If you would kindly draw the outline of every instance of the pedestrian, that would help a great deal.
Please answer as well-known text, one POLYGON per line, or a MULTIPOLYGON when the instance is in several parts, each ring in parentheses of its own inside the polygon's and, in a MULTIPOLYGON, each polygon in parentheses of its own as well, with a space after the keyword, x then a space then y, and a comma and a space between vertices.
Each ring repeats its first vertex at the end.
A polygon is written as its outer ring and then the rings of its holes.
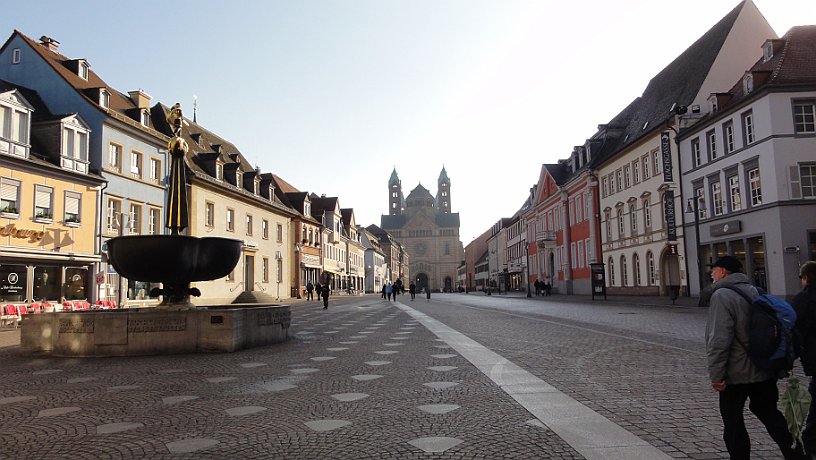
POLYGON ((801 361, 805 374, 811 378, 808 388, 811 398, 811 402, 805 424, 801 434, 806 453, 812 457, 816 457, 816 380, 813 376, 816 376, 816 261, 810 261, 800 266, 800 277, 802 289, 791 301, 797 315, 796 328, 799 339, 801 361))
POLYGON ((706 345, 707 363, 711 388, 719 393, 719 409, 724 424, 723 439, 731 459, 750 459, 750 440, 745 424, 743 411, 746 401, 750 398, 749 409, 763 424, 771 437, 778 445, 785 459, 805 459, 804 453, 792 449, 793 439, 784 416, 777 407, 778 400, 777 375, 759 368, 748 357, 749 326, 752 306, 738 293, 726 287, 732 287, 739 290, 751 299, 758 295, 757 289, 750 283, 750 278, 742 272, 742 265, 734 256, 723 256, 710 266, 714 282, 706 328, 706 345))
POLYGON ((315 294, 317 295, 318 299, 321 297, 322 289, 322 287, 320 283, 318 282, 316 282, 315 287, 315 294))
POLYGON ((427 287, 425 288, 427 301, 429 302, 431 297, 431 291, 429 287, 427 287))
POLYGON ((384 299, 386 298, 386 285, 383 285, 382 290, 381 296, 383 300, 384 299))
POLYGON ((536 279, 534 283, 535 291, 535 295, 538 296, 541 294, 542 287, 541 284, 542 284, 540 279, 536 279))
POLYGON ((330 290, 328 285, 323 285, 321 289, 321 295, 323 299, 323 309, 327 309, 328 307, 328 301, 330 293, 330 290))
POLYGON ((386 284, 385 289, 388 301, 391 301, 392 296, 394 289, 394 287, 390 282, 386 284))
POLYGON ((313 300, 313 295, 314 285, 310 282, 312 281, 308 281, 306 286, 307 296, 307 300, 313 300))
POLYGON ((551 296, 552 285, 551 285, 549 281, 544 282, 544 286, 545 296, 551 296))
POLYGON ((415 298, 416 292, 416 286, 413 281, 412 281, 409 286, 409 291, 412 302, 415 298))

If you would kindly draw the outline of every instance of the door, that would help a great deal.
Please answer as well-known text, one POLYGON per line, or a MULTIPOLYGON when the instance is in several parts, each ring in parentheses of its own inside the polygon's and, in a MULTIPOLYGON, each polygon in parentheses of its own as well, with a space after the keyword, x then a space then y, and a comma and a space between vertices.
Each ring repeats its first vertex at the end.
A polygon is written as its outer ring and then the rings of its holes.
POLYGON ((253 291, 255 282, 254 279, 254 256, 246 255, 244 267, 245 267, 245 274, 244 278, 245 282, 244 291, 253 291))
POLYGON ((416 287, 418 293, 424 291, 424 289, 429 288, 429 282, 427 274, 423 273, 421 273, 417 275, 416 287))

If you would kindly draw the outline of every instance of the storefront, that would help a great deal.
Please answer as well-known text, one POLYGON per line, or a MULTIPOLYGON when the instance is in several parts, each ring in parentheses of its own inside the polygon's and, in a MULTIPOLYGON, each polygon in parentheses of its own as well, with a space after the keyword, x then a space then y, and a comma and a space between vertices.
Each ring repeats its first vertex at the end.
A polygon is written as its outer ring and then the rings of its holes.
POLYGON ((53 257, 44 257, 33 259, 23 257, 11 258, 4 257, 3 262, 0 266, 0 303, 30 303, 44 301, 51 303, 61 303, 67 300, 90 300, 94 278, 93 273, 94 262, 98 262, 93 257, 75 258, 71 260, 63 260, 53 257))

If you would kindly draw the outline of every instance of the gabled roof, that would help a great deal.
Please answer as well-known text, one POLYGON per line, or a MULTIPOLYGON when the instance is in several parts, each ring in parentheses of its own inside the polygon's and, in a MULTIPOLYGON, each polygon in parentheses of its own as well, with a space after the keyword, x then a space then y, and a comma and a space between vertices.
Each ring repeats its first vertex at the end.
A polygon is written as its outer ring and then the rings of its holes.
POLYGON ((341 208, 341 218, 342 222, 345 227, 349 227, 351 226, 351 222, 354 212, 353 208, 341 208))
POLYGON ((279 188, 286 193, 297 192, 301 191, 283 179, 279 176, 273 173, 273 177, 278 187, 279 188))
POLYGON ((552 177, 556 184, 556 185, 560 186, 567 182, 570 177, 572 173, 566 165, 560 163, 556 164, 544 164, 543 166, 547 173, 552 177))
POLYGON ((428 198, 432 199, 431 192, 427 189, 420 183, 411 191, 405 201, 421 198, 428 198))
POLYGON ((92 106, 116 119, 124 122, 131 126, 163 139, 162 133, 158 132, 153 126, 143 126, 140 122, 133 119, 134 112, 140 112, 139 108, 131 98, 108 85, 89 67, 87 80, 82 78, 69 67, 76 65, 78 59, 72 59, 49 49, 33 40, 17 30, 15 30, 0 50, 4 50, 15 37, 19 37, 25 42, 51 67, 92 106), (102 107, 97 99, 89 95, 102 88, 106 89, 110 94, 109 108, 102 107))

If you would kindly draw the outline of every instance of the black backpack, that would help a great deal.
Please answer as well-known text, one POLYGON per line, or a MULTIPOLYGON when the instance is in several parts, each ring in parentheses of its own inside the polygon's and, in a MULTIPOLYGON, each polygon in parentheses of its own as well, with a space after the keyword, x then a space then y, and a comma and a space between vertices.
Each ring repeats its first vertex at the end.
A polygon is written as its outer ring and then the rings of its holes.
POLYGON ((747 350, 749 357, 757 367, 775 375, 780 378, 788 376, 793 367, 797 354, 796 331, 795 333, 796 314, 792 306, 782 299, 768 294, 758 288, 758 296, 752 299, 740 290, 731 286, 723 286, 737 293, 751 305, 750 314, 749 339, 747 350))

